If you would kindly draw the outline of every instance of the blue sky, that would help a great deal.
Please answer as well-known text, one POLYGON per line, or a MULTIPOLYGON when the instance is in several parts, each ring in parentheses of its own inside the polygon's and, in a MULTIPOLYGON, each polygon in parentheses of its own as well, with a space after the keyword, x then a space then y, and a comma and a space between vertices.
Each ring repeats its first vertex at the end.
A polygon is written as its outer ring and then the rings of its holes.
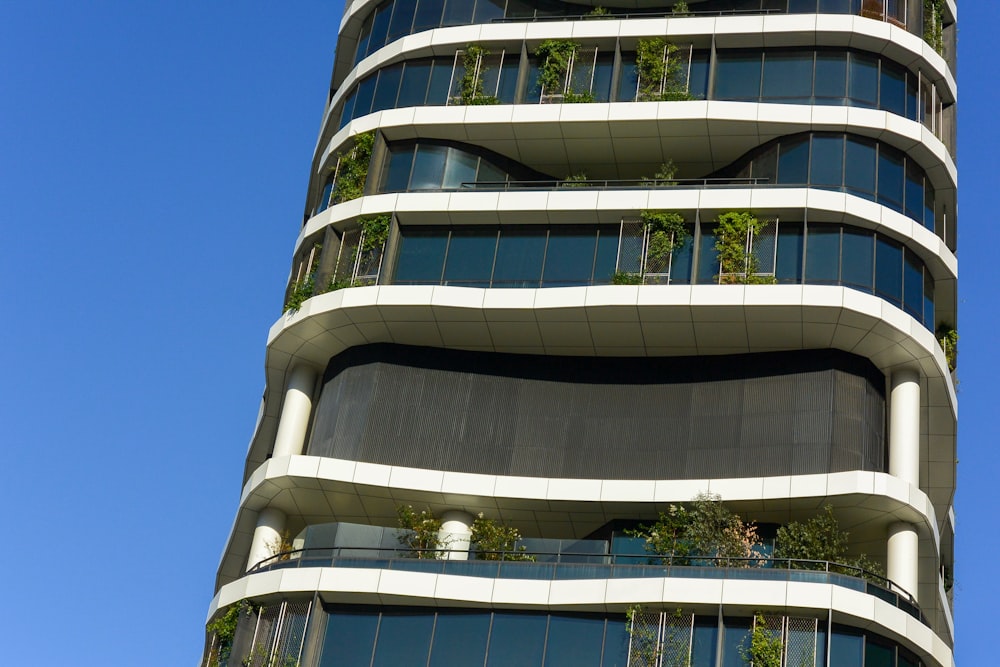
MULTIPOLYGON (((6 665, 196 665, 218 559, 238 501, 242 464, 262 390, 265 334, 280 312, 283 286, 301 217, 310 161, 325 102, 341 2, 72 2, 0 0, 0 302, 5 313, 0 358, 0 420, 5 460, 0 505, 6 547, 0 549, 6 599, 0 614, 6 665)), ((991 340, 1000 327, 994 293, 998 261, 989 250, 1000 245, 989 197, 997 190, 998 94, 995 55, 1000 3, 966 1, 960 14, 961 345, 959 398, 961 411, 956 592, 960 665, 994 664, 997 645, 990 631, 997 593, 998 518, 992 492, 998 478, 995 377, 1000 368, 991 340)))

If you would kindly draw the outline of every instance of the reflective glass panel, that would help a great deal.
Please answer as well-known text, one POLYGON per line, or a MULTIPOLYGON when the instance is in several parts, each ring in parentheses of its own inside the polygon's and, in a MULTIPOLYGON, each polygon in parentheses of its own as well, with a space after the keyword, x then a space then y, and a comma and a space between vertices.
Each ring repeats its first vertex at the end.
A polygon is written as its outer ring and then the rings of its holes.
MULTIPOLYGON (((619 227, 615 225, 604 225, 599 228, 599 232, 593 279, 595 284, 610 284, 616 267, 619 242, 619 227)), ((689 265, 687 279, 690 280, 690 267, 689 265)))
POLYGON ((715 667, 717 661, 718 643, 718 623, 716 618, 710 618, 696 617, 694 626, 690 667, 715 667))
POLYGON ((610 98, 614 58, 614 52, 599 52, 593 72, 593 83, 591 90, 596 102, 607 102, 610 98))
POLYGON ((806 102, 811 98, 813 73, 813 51, 781 51, 769 52, 765 55, 762 95, 763 99, 771 101, 806 102))
POLYGON ((902 116, 906 116, 906 70, 883 60, 881 72, 881 85, 879 93, 879 108, 902 116))
POLYGON ((866 291, 870 293, 873 289, 874 245, 874 235, 870 232, 846 226, 843 231, 842 250, 842 283, 846 285, 866 291))
POLYGON ((440 284, 448 238, 448 230, 441 229, 400 228, 399 249, 396 262, 394 282, 402 284, 412 283, 417 284, 440 284))
POLYGON ((817 10, 817 0, 788 0, 788 13, 815 13, 817 10))
POLYGON ((925 227, 933 231, 935 230, 934 194, 933 189, 928 181, 925 181, 924 203, 923 218, 923 223, 925 227))
POLYGON ((839 667, 863 667, 863 639, 862 635, 847 634, 842 630, 834 630, 830 644, 830 664, 839 667))
POLYGON ((423 105, 426 99, 427 89, 430 77, 432 63, 430 59, 425 59, 406 62, 397 103, 397 107, 417 106, 423 105))
POLYGON ((878 236, 876 240, 876 276, 875 287, 877 295, 888 300, 898 306, 902 301, 902 246, 882 236, 878 236))
POLYGON ((698 284, 710 284, 717 281, 719 266, 718 255, 715 246, 716 239, 714 233, 715 223, 701 224, 698 252, 697 280, 698 284))
POLYGON ((819 0, 819 13, 844 14, 857 13, 853 6, 858 0, 819 0))
POLYGON ((782 184, 807 184, 809 153, 809 137, 782 141, 779 148, 778 175, 778 182, 782 184))
POLYGON ((756 100, 760 97, 761 67, 762 53, 758 50, 718 51, 717 58, 715 88, 715 98, 722 100, 756 100))
POLYGON ((482 665, 484 661, 491 617, 490 612, 479 612, 471 610, 463 610, 454 612, 438 612, 435 628, 429 667, 467 667, 471 665, 482 665))
POLYGON ((445 167, 446 157, 449 149, 444 146, 425 144, 418 144, 414 161, 414 166, 409 186, 409 190, 436 189, 441 187, 445 167))
POLYGON ((600 667, 605 621, 603 617, 574 616, 554 614, 550 618, 544 663, 545 667, 600 667))
POLYGON ((442 25, 446 26, 461 25, 465 25, 471 23, 475 3, 468 0, 446 0, 442 25))
POLYGON ((499 83, 497 91, 497 97, 500 103, 511 104, 515 101, 517 89, 517 82, 519 66, 519 58, 517 53, 505 53, 499 76, 499 83))
POLYGON ((369 15, 365 20, 359 36, 359 39, 355 54, 354 65, 357 65, 367 54, 367 50, 371 33, 372 23, 374 15, 369 15))
POLYGON ((368 47, 368 54, 373 53, 385 45, 387 33, 392 11, 392 2, 386 2, 379 6, 374 18, 373 25, 368 47))
POLYGON ((356 100, 353 114, 353 118, 357 118, 367 114, 371 111, 372 98, 374 94, 377 77, 377 72, 367 77, 361 81, 357 88, 356 100))
POLYGON ((339 127, 342 128, 348 124, 353 118, 353 113, 357 90, 355 89, 346 98, 342 109, 340 123, 339 127))
POLYGON ((819 50, 816 56, 814 93, 819 102, 827 104, 838 100, 842 101, 846 96, 847 66, 847 53, 843 51, 833 51, 819 50))
POLYGON ((445 267, 444 282, 449 285, 488 287, 491 275, 497 242, 497 229, 482 228, 455 230, 451 235, 445 267))
POLYGON ((750 634, 750 620, 741 618, 727 618, 724 621, 722 667, 748 667, 742 656, 750 634))
POLYGON ((846 165, 845 182, 848 192, 859 195, 868 199, 874 199, 876 172, 876 147, 873 141, 856 137, 848 137, 846 149, 846 165))
POLYGON ((895 667, 894 652, 894 648, 875 643, 870 640, 866 642, 865 653, 865 667, 895 667))
POLYGON ((444 0, 418 0, 417 7, 415 13, 413 27, 414 32, 437 27, 441 24, 441 20, 444 4, 444 0))
POLYGON ((545 641, 547 618, 545 614, 495 612, 494 616, 488 651, 487 667, 537 667, 541 665, 545 641))
POLYGON ((398 192, 405 191, 408 186, 414 150, 414 144, 407 143, 400 145, 389 147, 388 163, 383 170, 383 180, 379 192, 398 192))
POLYGON ((380 624, 373 663, 373 667, 395 667, 406 664, 425 664, 429 648, 434 620, 434 611, 421 609, 417 611, 395 610, 383 612, 380 624))
POLYGON ((334 611, 329 613, 324 643, 324 649, 319 663, 320 667, 370 667, 374 642, 379 616, 378 610, 368 611, 354 608, 350 611, 334 611))
MULTIPOLYGON (((670 271, 670 284, 689 284, 691 280, 694 241, 693 236, 693 225, 688 228, 688 236, 682 246, 672 251, 670 271)), ((595 279, 598 277, 595 272, 595 279)))
POLYGON ((547 234, 545 228, 533 227, 502 227, 493 276, 492 287, 538 287, 541 279, 547 234))
POLYGON ((837 283, 839 279, 840 237, 840 226, 832 224, 813 223, 808 226, 808 232, 806 240, 806 251, 805 282, 811 284, 837 283))
POLYGON ((875 108, 878 100, 878 75, 879 63, 877 57, 855 52, 852 52, 850 57, 849 92, 853 104, 860 106, 875 108))
POLYGON ((929 327, 934 325, 936 321, 935 317, 934 294, 934 281, 929 271, 925 271, 924 278, 924 294, 923 317, 923 322, 929 327))
POLYGON ((453 62, 451 59, 439 58, 435 58, 432 69, 430 82, 427 94, 426 104, 431 105, 445 105, 447 102, 453 67, 453 62))
POLYGON ((616 100, 621 101, 634 101, 636 97, 638 82, 638 71, 635 62, 635 53, 623 53, 621 71, 619 77, 619 83, 616 100))
POLYGON ((488 23, 494 19, 503 18, 505 4, 505 0, 476 0, 475 12, 473 22, 476 23, 488 23))
POLYGON ((692 54, 689 75, 688 90, 692 99, 706 99, 708 92, 708 86, 710 66, 710 51, 694 51, 692 54))
POLYGON ((878 202, 902 213, 902 208, 904 185, 903 157, 884 145, 879 145, 878 174, 878 202))
POLYGON ((904 289, 903 300, 904 310, 917 319, 922 321, 924 280, 923 275, 923 264, 913 252, 907 250, 904 255, 904 289))
POLYGON ((768 184, 773 184, 777 182, 777 161, 778 149, 777 145, 773 145, 753 159, 753 163, 751 177, 759 180, 768 184))
POLYGON ((593 227, 557 226, 550 230, 543 274, 543 286, 568 285, 588 285, 592 276, 596 245, 596 231, 593 227))
POLYGON ((630 637, 627 631, 626 623, 616 619, 607 623, 605 630, 605 637, 602 663, 602 667, 625 667, 628 663, 628 650, 630 637))
POLYGON ((401 63, 380 70, 372 107, 372 112, 395 108, 396 99, 398 94, 403 67, 401 63))
POLYGON ((809 182, 814 185, 840 187, 843 183, 844 136, 813 135, 812 144, 811 167, 809 182))
POLYGON ((922 221, 924 205, 923 174, 915 162, 911 160, 906 160, 905 211, 906 215, 918 221, 922 221))
POLYGON ((798 284, 802 281, 803 225, 796 223, 788 223, 781 221, 779 225, 779 230, 777 244, 777 258, 775 276, 779 283, 786 284, 798 284))
POLYGON ((449 148, 447 163, 445 168, 443 188, 457 188, 463 183, 475 182, 479 157, 455 148, 449 148))
POLYGON ((388 41, 392 41, 401 36, 410 34, 413 19, 416 9, 417 0, 394 0, 394 8, 388 31, 388 41))

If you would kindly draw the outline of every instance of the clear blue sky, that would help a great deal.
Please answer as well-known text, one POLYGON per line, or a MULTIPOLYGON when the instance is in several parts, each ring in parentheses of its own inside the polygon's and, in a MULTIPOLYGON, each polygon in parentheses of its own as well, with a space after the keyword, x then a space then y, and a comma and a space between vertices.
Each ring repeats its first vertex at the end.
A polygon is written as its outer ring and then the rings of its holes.
MULTIPOLYGON (((0 0, 0 302, 4 313, 0 355, 0 441, 5 459, 0 494, 4 604, 0 610, 5 665, 196 665, 202 646, 203 619, 212 594, 215 570, 238 500, 243 459, 262 391, 265 335, 280 313, 283 286, 302 213, 309 163, 324 106, 342 2, 168 2, 0 0)), ((961 312, 960 405, 961 412, 956 593, 960 665, 996 664, 995 621, 1000 540, 994 490, 1000 481, 996 418, 1000 402, 989 381, 1000 369, 993 341, 1000 327, 996 305, 1000 240, 989 200, 998 191, 997 42, 1000 2, 965 0, 960 17, 961 312)))

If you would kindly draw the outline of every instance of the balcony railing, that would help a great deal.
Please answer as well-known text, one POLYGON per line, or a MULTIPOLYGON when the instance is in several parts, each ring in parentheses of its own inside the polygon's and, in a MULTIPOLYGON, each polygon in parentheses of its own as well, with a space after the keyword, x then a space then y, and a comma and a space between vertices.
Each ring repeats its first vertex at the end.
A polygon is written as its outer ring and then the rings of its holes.
POLYGON ((739 188, 763 186, 770 184, 768 178, 705 178, 683 179, 647 179, 598 179, 576 180, 518 180, 462 182, 458 188, 436 190, 462 192, 470 190, 481 191, 511 191, 565 189, 596 189, 600 190, 617 189, 647 189, 671 187, 684 188, 739 188))
POLYGON ((912 595, 885 577, 854 566, 826 561, 770 558, 718 558, 714 557, 674 558, 670 556, 547 552, 469 552, 464 550, 348 547, 300 549, 281 553, 259 562, 249 570, 249 574, 292 568, 315 567, 366 568, 500 579, 561 580, 680 577, 689 578, 803 582, 829 584, 872 595, 894 606, 926 624, 926 619, 912 595), (460 555, 464 560, 450 560, 451 554, 460 555))

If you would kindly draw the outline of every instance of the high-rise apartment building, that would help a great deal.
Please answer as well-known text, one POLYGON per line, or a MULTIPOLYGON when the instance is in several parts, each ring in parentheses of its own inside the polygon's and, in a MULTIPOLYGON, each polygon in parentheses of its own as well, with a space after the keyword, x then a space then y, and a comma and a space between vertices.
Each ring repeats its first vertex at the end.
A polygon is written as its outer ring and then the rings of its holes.
POLYGON ((312 166, 307 211, 295 248, 285 310, 268 335, 264 402, 247 455, 238 512, 218 569, 205 664, 336 666, 728 666, 945 667, 954 663, 951 592, 957 412, 954 380, 956 304, 955 17, 954 0, 605 0, 600 6, 545 0, 354 0, 341 20, 329 100, 312 166), (410 540, 398 527, 408 517, 430 521, 410 540), (738 528, 746 551, 736 554, 723 544, 738 528), (519 530, 490 541, 483 528, 519 530))

